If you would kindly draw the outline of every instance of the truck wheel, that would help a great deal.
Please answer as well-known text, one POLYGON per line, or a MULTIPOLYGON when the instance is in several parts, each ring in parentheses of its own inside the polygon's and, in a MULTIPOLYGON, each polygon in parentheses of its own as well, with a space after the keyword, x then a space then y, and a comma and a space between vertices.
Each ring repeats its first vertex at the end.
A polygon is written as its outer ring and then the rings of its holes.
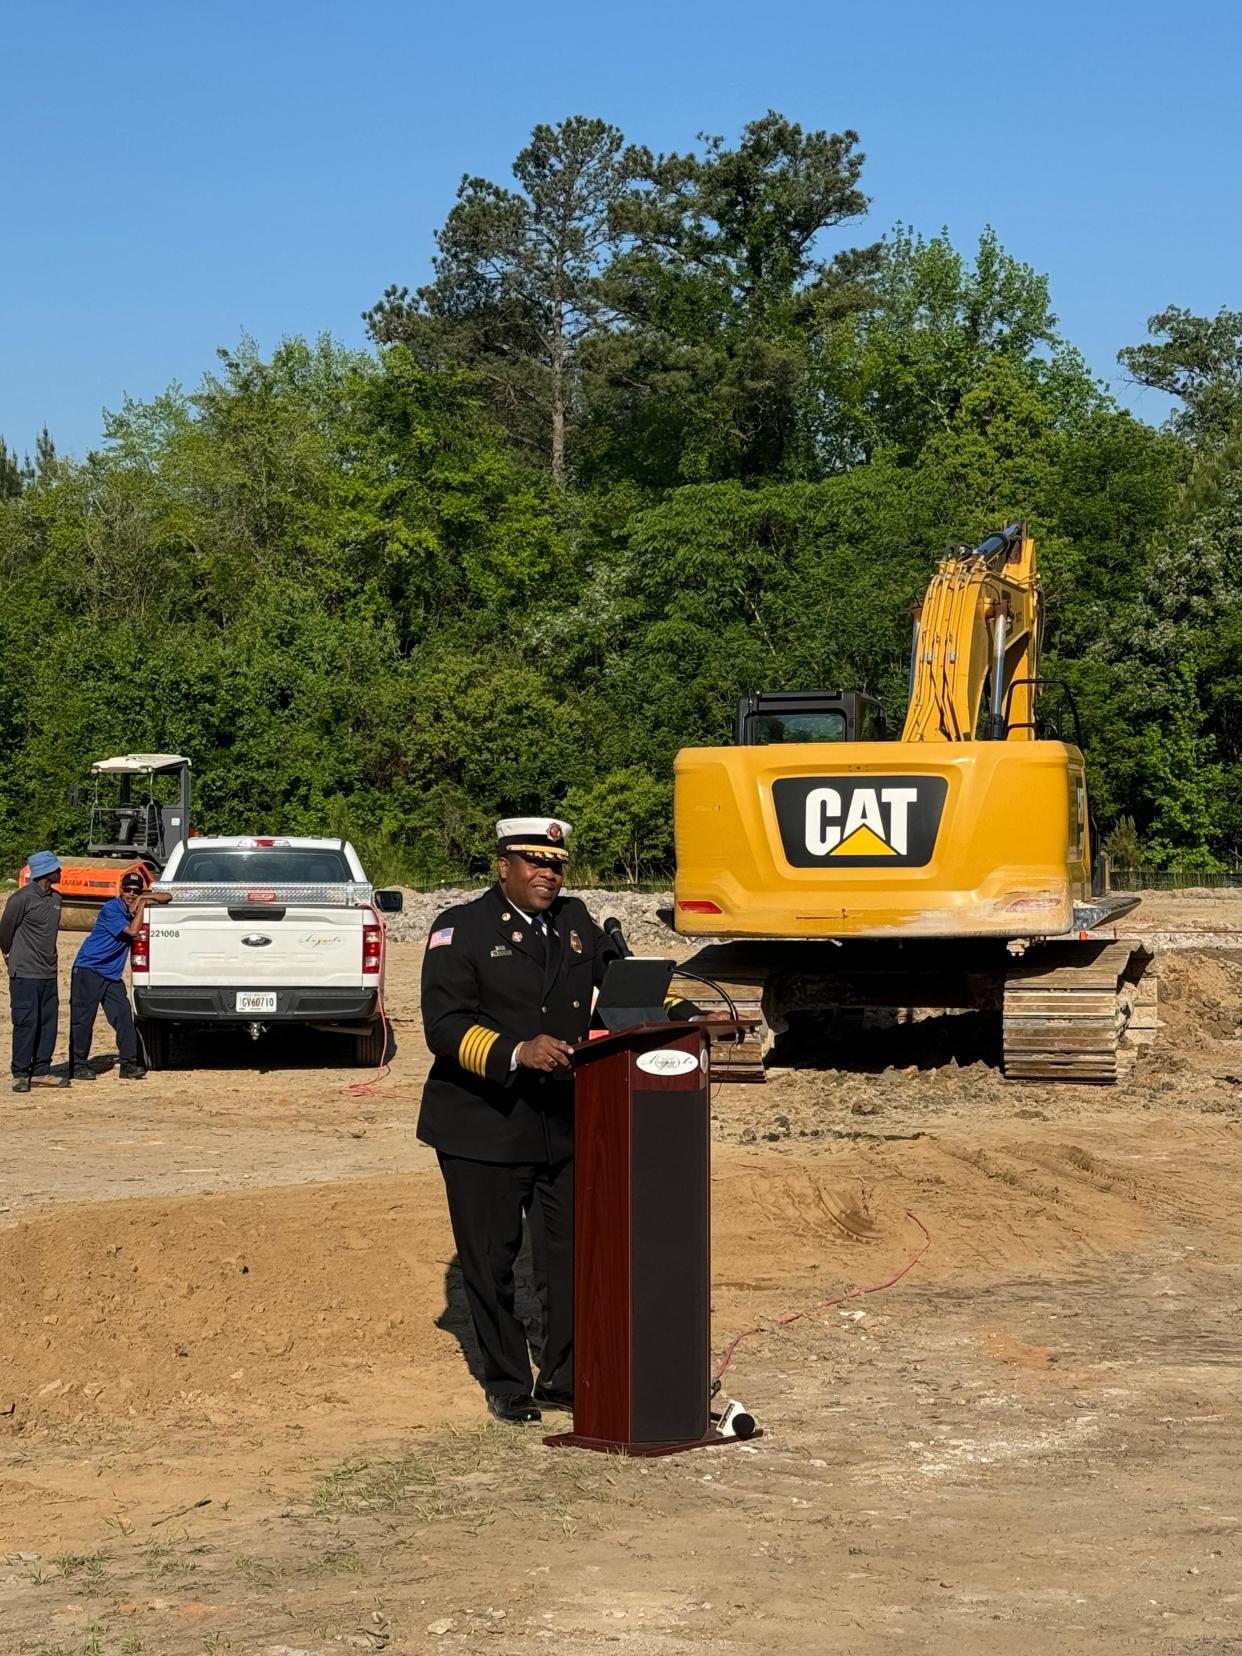
POLYGON ((355 1037, 355 1062, 358 1067, 377 1068, 388 1057, 391 1032, 390 1026, 385 1019, 376 1018, 355 1037))
POLYGON ((170 1026, 160 1020, 142 1019, 137 1021, 137 1032, 144 1052, 146 1067, 153 1071, 165 1070, 169 1067, 170 1049, 170 1026))

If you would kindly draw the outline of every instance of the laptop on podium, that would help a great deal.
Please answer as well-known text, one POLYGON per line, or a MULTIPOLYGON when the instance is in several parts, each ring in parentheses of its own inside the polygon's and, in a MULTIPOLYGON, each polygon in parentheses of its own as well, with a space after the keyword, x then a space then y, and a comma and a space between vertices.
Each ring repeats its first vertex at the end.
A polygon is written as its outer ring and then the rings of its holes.
POLYGON ((675 962, 654 957, 627 956, 610 962, 605 972, 594 1011, 596 1017, 606 1031, 613 1032, 643 1023, 664 1023, 669 1020, 665 1002, 673 977, 675 962))

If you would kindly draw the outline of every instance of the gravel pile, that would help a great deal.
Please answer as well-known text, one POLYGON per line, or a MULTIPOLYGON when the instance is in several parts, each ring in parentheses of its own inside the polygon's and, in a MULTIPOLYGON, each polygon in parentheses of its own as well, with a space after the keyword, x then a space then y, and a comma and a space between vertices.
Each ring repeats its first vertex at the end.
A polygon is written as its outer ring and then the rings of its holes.
MULTIPOLYGON (((579 893, 598 922, 614 916, 620 921, 627 940, 636 953, 666 953, 676 940, 668 922, 672 907, 672 892, 643 893, 623 890, 587 890, 579 893)), ((450 888, 428 893, 406 890, 404 911, 388 920, 388 937, 391 942, 424 942, 436 917, 449 907, 474 899, 481 894, 482 887, 472 889, 450 888)))

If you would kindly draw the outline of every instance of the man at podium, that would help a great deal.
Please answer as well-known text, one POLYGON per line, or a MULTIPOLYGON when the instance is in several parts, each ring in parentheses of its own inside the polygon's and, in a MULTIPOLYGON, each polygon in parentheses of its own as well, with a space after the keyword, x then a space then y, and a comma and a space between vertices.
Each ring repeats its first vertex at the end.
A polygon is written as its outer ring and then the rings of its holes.
MULTIPOLYGON (((504 819, 497 824, 498 883, 478 898, 443 912, 431 926, 421 980, 424 1034, 435 1059, 424 1091, 417 1136, 438 1151, 463 1282, 482 1362, 487 1405, 494 1417, 517 1425, 540 1421, 542 1408, 573 1408, 573 1324, 574 1088, 571 1049, 588 1035, 594 993, 617 950, 579 899, 562 893, 570 824, 557 818, 504 819), (525 1331, 514 1312, 513 1270, 525 1222, 529 1226, 543 1337, 539 1377, 533 1387, 525 1331)), ((692 1017, 698 1009, 686 1001, 669 1005, 669 1017, 692 1017)))

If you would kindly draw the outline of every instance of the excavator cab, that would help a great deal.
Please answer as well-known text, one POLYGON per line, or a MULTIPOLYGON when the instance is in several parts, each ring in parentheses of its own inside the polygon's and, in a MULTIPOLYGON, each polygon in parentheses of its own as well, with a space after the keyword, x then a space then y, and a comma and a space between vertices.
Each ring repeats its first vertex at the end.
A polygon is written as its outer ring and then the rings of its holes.
POLYGON ((740 698, 735 728, 735 743, 739 746, 764 746, 780 744, 875 741, 884 740, 887 728, 886 710, 879 699, 854 689, 753 691, 740 698))

